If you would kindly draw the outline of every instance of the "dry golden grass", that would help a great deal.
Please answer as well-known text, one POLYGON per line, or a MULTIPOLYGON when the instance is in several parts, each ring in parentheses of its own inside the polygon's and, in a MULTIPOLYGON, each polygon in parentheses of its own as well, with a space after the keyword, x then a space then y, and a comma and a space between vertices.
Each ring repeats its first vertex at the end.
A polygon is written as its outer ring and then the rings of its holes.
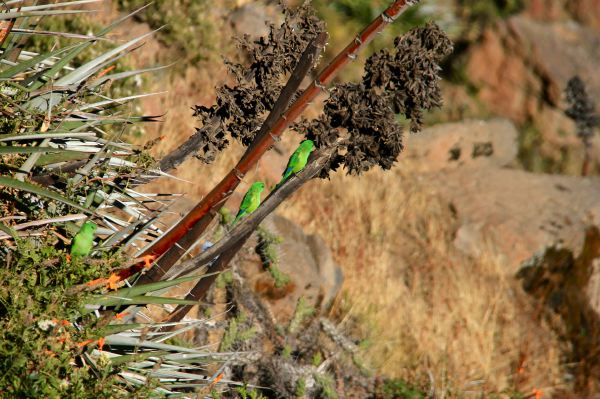
POLYGON ((470 259, 456 252, 451 243, 455 222, 449 209, 435 194, 435 189, 419 182, 419 176, 410 176, 410 164, 404 163, 391 172, 373 171, 360 178, 337 175, 330 181, 312 181, 305 189, 284 206, 282 213, 303 225, 309 232, 321 234, 328 242, 346 275, 344 303, 349 316, 359 321, 361 333, 370 338, 371 344, 362 354, 375 369, 387 375, 423 381, 434 386, 438 397, 458 397, 468 392, 483 393, 499 392, 512 387, 528 392, 535 388, 550 393, 560 379, 559 343, 549 327, 533 318, 534 313, 525 295, 490 248, 478 259, 470 259))

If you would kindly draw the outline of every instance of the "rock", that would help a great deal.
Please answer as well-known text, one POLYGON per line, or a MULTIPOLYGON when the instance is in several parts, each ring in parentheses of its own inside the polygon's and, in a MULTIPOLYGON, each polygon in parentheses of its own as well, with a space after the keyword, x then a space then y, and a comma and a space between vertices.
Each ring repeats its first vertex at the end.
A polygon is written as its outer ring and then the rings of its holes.
MULTIPOLYGON (((562 112, 568 106, 564 101, 563 91, 570 77, 578 75, 585 81, 588 92, 593 99, 600 99, 600 76, 597 72, 600 68, 600 36, 598 32, 571 21, 557 22, 543 22, 519 15, 498 23, 484 32, 480 41, 470 49, 466 69, 467 75, 479 90, 477 96, 493 114, 504 116, 521 125, 529 124, 539 132, 542 156, 557 162, 564 162, 565 152, 572 152, 579 155, 584 150, 576 135, 575 126, 562 112)), ((592 151, 596 163, 600 163, 600 149, 594 147, 592 151)))
POLYGON ((597 0, 530 0, 527 8, 525 12, 529 16, 537 20, 544 21, 562 21, 574 19, 583 25, 600 33, 600 11, 597 0))
POLYGON ((582 177, 541 174, 506 168, 516 151, 509 146, 498 146, 506 150, 495 160, 466 159, 463 163, 452 164, 443 157, 455 141, 470 148, 475 140, 487 135, 493 144, 501 137, 511 138, 514 146, 514 127, 502 120, 494 120, 486 123, 474 121, 442 125, 424 131, 422 138, 413 137, 409 138, 410 155, 418 162, 433 166, 420 172, 421 182, 425 187, 436 187, 436 191, 454 213, 456 220, 453 243, 458 250, 478 260, 492 252, 505 260, 507 278, 521 277, 524 290, 531 295, 539 313, 565 344, 562 355, 564 363, 571 365, 566 370, 572 377, 576 396, 569 396, 559 390, 556 397, 596 397, 591 393, 600 389, 600 368, 597 361, 597 344, 600 337, 600 177, 582 177), (467 140, 470 130, 473 137, 467 140))
POLYGON ((253 38, 261 36, 267 35, 269 31, 267 23, 275 17, 275 13, 271 11, 268 7, 260 2, 250 2, 237 7, 228 17, 233 28, 238 35, 244 35, 246 34, 253 38))
POLYGON ((564 362, 571 365, 568 370, 574 376, 575 390, 579 397, 595 398, 600 390, 600 366, 597 349, 600 336, 600 308, 597 303, 600 298, 598 294, 600 275, 598 268, 600 257, 600 230, 593 227, 587 230, 584 243, 579 256, 575 257, 571 250, 552 246, 537 254, 519 271, 518 277, 522 279, 524 290, 534 297, 540 309, 545 309, 545 318, 560 337, 571 344, 565 354, 564 362))
POLYGON ((578 74, 587 82, 591 95, 597 99, 600 95, 600 78, 596 73, 600 64, 600 35, 593 31, 574 23, 561 23, 543 24, 520 16, 508 19, 508 28, 520 47, 520 54, 531 66, 536 73, 544 80, 547 99, 556 106, 561 103, 562 93, 567 82, 573 75, 578 74))
POLYGON ((339 293, 343 280, 343 274, 341 269, 334 261, 331 252, 321 237, 316 235, 307 235, 298 225, 283 217, 276 215, 270 215, 261 226, 282 239, 282 243, 274 245, 278 259, 277 268, 290 278, 290 283, 283 287, 276 287, 274 280, 261 264, 247 262, 242 265, 242 273, 256 293, 266 302, 274 319, 285 326, 292 318, 299 298, 304 297, 309 305, 315 308, 327 307, 339 293))
POLYGON ((451 203, 457 214, 460 225, 457 231, 454 243, 462 251, 475 256, 491 243, 510 265, 509 273, 514 274, 521 263, 543 248, 559 243, 578 254, 582 247, 586 228, 591 225, 600 226, 600 178, 583 178, 568 176, 537 174, 520 170, 464 167, 432 176, 432 184, 437 184, 442 197, 451 203))
POLYGON ((475 120, 459 123, 443 124, 425 129, 418 134, 410 135, 407 139, 406 148, 402 156, 406 158, 418 160, 417 164, 421 171, 427 171, 456 168, 464 166, 491 167, 501 167, 510 164, 516 157, 518 152, 517 143, 517 130, 509 120, 499 118, 488 121, 475 120))
POLYGON ((587 26, 599 32, 600 32, 600 7, 598 7, 598 2, 595 0, 575 0, 570 2, 569 7, 571 11, 577 19, 587 26))

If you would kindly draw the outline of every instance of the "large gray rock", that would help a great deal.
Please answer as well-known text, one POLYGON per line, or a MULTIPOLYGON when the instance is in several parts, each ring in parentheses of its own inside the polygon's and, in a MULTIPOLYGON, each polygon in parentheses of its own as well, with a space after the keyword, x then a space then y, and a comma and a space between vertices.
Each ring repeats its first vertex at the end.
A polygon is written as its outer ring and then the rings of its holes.
POLYGON ((516 272, 521 262, 529 258, 537 251, 558 243, 571 249, 576 255, 582 247, 586 228, 591 225, 600 226, 600 177, 584 178, 567 176, 536 174, 520 170, 489 168, 462 168, 431 176, 432 183, 438 185, 441 195, 453 205, 459 219, 460 227, 456 234, 455 245, 464 252, 477 256, 482 250, 492 244, 511 266, 511 272, 516 272))
POLYGON ((279 323, 285 324, 291 320, 299 298, 304 297, 310 306, 317 308, 327 307, 340 291, 343 280, 343 274, 341 269, 335 262, 329 249, 322 238, 316 235, 308 235, 295 223, 281 216, 273 214, 266 219, 261 226, 282 239, 281 243, 275 246, 278 259, 277 267, 290 278, 290 283, 283 287, 276 287, 273 279, 268 272, 263 269, 263 265, 255 262, 246 262, 242 264, 242 271, 249 284, 268 306, 274 319, 279 323))
POLYGON ((459 123, 441 124, 424 130, 418 134, 410 135, 407 139, 406 148, 402 155, 403 158, 415 159, 417 167, 422 171, 428 171, 444 169, 452 169, 466 166, 487 167, 499 167, 509 165, 516 158, 518 150, 517 143, 518 132, 512 123, 506 119, 497 118, 489 121, 473 120, 459 123))
MULTIPOLYGON (((423 131, 421 136, 411 137, 408 142, 410 157, 423 164, 421 179, 423 184, 433 186, 456 214, 457 224, 454 240, 454 246, 464 253, 476 257, 493 249, 508 265, 507 274, 514 276, 520 269, 523 263, 547 248, 557 246, 569 251, 575 258, 581 255, 586 233, 591 226, 600 227, 600 177, 583 177, 541 174, 503 167, 511 163, 516 154, 514 129, 511 124, 501 120, 495 120, 488 122, 474 121, 441 125, 423 131), (474 144, 482 139, 489 140, 491 147, 499 151, 488 158, 468 157, 474 144), (466 153, 463 162, 448 160, 447 154, 459 147, 461 154, 466 153)), ((595 266, 590 269, 591 276, 584 287, 580 287, 592 308, 600 314, 600 267, 595 266)))

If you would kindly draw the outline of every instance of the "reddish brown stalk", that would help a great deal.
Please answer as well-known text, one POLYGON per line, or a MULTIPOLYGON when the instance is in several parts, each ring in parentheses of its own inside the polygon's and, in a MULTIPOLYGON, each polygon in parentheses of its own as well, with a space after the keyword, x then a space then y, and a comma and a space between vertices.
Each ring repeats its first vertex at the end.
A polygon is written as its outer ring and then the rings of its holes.
POLYGON ((328 84, 330 84, 334 77, 347 63, 356 58, 356 54, 364 47, 385 27, 392 22, 409 6, 416 4, 419 0, 397 0, 369 25, 342 51, 336 57, 304 91, 301 95, 276 122, 270 131, 265 134, 253 143, 233 170, 229 172, 217 186, 207 195, 176 225, 159 239, 147 250, 140 256, 147 255, 161 256, 174 245, 178 245, 184 249, 201 236, 212 219, 211 212, 215 212, 215 208, 228 199, 245 175, 249 171, 255 166, 265 152, 270 149, 274 142, 284 131, 306 108, 328 84), (181 245, 180 240, 185 236, 186 245, 181 245))
MULTIPOLYGON (((201 302, 216 279, 223 270, 225 270, 233 258, 245 243, 252 233, 248 233, 237 244, 220 255, 208 268, 206 272, 207 276, 202 278, 190 291, 186 296, 186 299, 201 302)), ((187 315, 194 305, 179 305, 167 318, 164 322, 177 322, 182 320, 187 315)), ((176 326, 172 326, 163 330, 173 330, 176 326)))
MULTIPOLYGON (((12 30, 15 24, 16 20, 16 18, 12 18, 14 19, 9 20, 8 25, 5 27, 1 27, 0 30, 0 46, 4 45, 5 42, 12 30)), ((17 9, 17 11, 21 11, 22 6, 20 5, 17 9)))

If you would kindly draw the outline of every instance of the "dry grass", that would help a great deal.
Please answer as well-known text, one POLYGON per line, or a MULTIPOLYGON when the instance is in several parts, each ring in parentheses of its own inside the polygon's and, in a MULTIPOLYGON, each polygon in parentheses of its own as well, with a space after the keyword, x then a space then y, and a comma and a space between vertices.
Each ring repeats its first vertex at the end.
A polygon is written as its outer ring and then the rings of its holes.
POLYGON ((370 337, 371 345, 362 353, 375 369, 387 375, 423 381, 434 386, 438 397, 457 397, 469 393, 490 393, 516 388, 528 393, 536 387, 549 394, 560 379, 558 342, 550 328, 532 317, 533 312, 524 293, 490 249, 480 259, 469 259, 456 252, 451 244, 455 222, 449 209, 435 194, 434 188, 419 182, 419 177, 410 177, 410 165, 404 163, 391 172, 374 171, 360 178, 337 175, 330 181, 313 182, 284 207, 283 214, 302 224, 309 231, 325 237, 346 274, 344 303, 349 316, 359 321, 360 333, 370 337))

